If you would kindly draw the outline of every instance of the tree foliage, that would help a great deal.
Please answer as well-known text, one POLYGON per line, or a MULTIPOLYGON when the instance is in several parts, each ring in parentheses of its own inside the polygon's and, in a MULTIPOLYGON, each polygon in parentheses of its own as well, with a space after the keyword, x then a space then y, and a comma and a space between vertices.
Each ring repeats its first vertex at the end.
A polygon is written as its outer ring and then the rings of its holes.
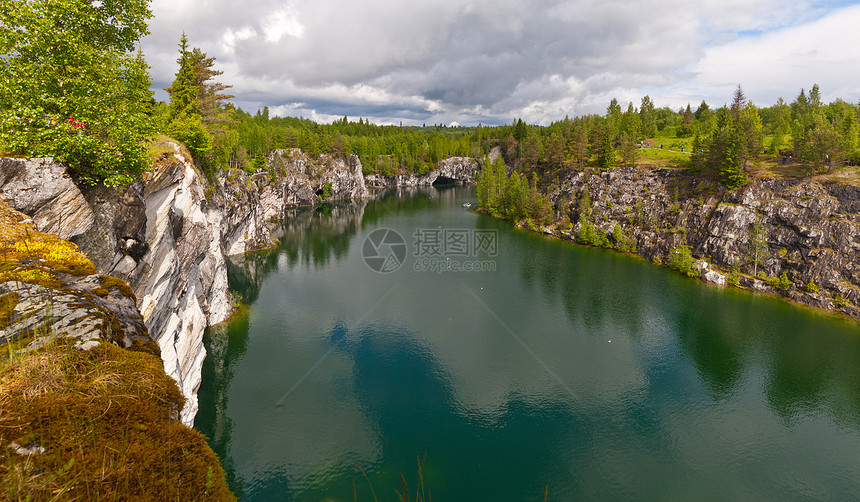
POLYGON ((144 142, 153 130, 149 114, 153 103, 147 66, 136 46, 139 39, 148 32, 146 22, 151 16, 148 0, 89 2, 70 0, 50 0, 28 1, 0 0, 0 119, 0 148, 28 156, 53 156, 92 183, 103 180, 109 184, 120 184, 138 177, 148 166, 144 142))
POLYGON ((552 215, 552 204, 548 197, 538 189, 536 177, 532 176, 532 180, 515 172, 508 175, 506 166, 500 156, 492 164, 486 159, 478 180, 476 189, 479 208, 490 215, 501 217, 517 222, 525 221, 540 224, 548 224, 552 215))
POLYGON ((183 33, 178 45, 179 55, 177 62, 179 66, 172 85, 165 89, 170 95, 170 103, 166 131, 174 138, 185 143, 193 155, 207 167, 211 169, 227 162, 230 156, 239 146, 239 134, 233 127, 233 108, 227 101, 234 96, 224 93, 231 86, 212 80, 224 72, 214 69, 215 59, 196 47, 189 49, 187 36, 183 33))

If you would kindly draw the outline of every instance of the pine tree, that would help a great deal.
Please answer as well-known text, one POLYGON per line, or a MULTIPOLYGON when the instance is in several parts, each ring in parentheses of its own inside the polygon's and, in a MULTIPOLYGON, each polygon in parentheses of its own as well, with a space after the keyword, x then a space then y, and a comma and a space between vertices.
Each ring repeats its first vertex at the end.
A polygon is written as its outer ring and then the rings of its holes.
POLYGON ((615 167, 615 151, 609 129, 604 128, 600 136, 599 151, 598 149, 597 164, 600 169, 609 169, 615 167))
MULTIPOLYGON (((172 85, 165 89, 170 95, 170 122, 167 127, 167 132, 176 139, 183 142, 197 159, 203 162, 205 167, 211 168, 220 163, 225 163, 231 154, 235 155, 235 150, 239 143, 239 133, 231 127, 235 122, 232 117, 233 111, 225 102, 234 96, 222 92, 232 86, 211 80, 224 72, 213 69, 215 58, 209 57, 198 47, 189 49, 187 35, 183 32, 179 45, 178 69, 172 85)), ((264 120, 268 121, 268 109, 264 109, 266 113, 264 120)))
POLYGON ((642 133, 645 138, 652 137, 657 134, 656 118, 654 104, 650 97, 647 95, 642 98, 639 112, 641 120, 642 133))
POLYGON ((173 82, 170 87, 165 88, 170 97, 170 102, 169 107, 171 121, 184 114, 200 114, 200 104, 197 98, 197 90, 195 84, 196 77, 194 71, 191 59, 191 52, 188 47, 188 40, 184 31, 178 44, 180 56, 176 61, 179 66, 173 82))
POLYGON ((621 127, 622 115, 621 108, 616 98, 613 98, 608 106, 606 116, 606 124, 608 128, 608 132, 611 139, 613 139, 619 135, 621 127))
POLYGON ((743 185, 748 182, 748 177, 742 166, 742 135, 735 124, 730 124, 725 132, 726 136, 726 140, 719 169, 721 180, 730 190, 743 185))

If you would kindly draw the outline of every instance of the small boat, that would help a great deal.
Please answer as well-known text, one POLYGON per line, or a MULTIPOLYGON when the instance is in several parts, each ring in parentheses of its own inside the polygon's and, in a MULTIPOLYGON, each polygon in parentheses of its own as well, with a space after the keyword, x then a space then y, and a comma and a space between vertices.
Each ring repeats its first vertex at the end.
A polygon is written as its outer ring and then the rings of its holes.
POLYGON ((465 208, 469 208, 473 205, 471 203, 467 202, 468 203, 464 203, 463 206, 465 208))

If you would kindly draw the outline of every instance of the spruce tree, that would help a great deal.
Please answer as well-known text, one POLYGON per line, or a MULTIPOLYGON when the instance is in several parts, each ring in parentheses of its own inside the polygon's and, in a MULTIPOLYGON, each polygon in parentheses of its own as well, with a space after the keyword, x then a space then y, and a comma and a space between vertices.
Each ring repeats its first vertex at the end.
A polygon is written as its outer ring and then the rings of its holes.
POLYGON ((615 152, 611 136, 608 129, 603 131, 600 138, 600 144, 598 152, 597 163, 598 167, 602 169, 609 169, 615 167, 615 152))

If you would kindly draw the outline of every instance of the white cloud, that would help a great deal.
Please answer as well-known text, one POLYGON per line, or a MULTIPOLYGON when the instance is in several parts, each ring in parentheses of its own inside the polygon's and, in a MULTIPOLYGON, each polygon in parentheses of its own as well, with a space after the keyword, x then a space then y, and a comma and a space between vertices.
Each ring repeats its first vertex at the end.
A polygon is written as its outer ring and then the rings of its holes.
POLYGON ((237 43, 251 38, 257 36, 257 32, 250 26, 246 26, 237 30, 227 29, 222 38, 222 46, 224 51, 231 54, 235 52, 235 47, 237 43))
POLYGON ((650 94, 658 106, 681 106, 704 99, 719 104, 729 99, 734 85, 742 83, 749 97, 762 104, 772 103, 780 94, 788 99, 817 81, 825 94, 856 100, 858 46, 851 37, 858 22, 858 7, 832 8, 817 1, 711 0, 700 2, 673 0, 621 3, 596 0, 475 0, 466 4, 458 0, 409 2, 324 0, 297 4, 280 0, 251 0, 240 3, 210 0, 204 8, 193 8, 190 0, 155 0, 151 35, 143 44, 158 88, 168 86, 175 70, 176 42, 184 29, 192 42, 213 57, 224 71, 222 81, 234 84, 235 103, 251 111, 266 104, 273 110, 302 110, 305 116, 338 117, 345 115, 411 123, 502 123, 520 116, 530 122, 546 122, 583 113, 602 113, 611 97, 638 105, 641 95, 650 94))
POLYGON ((297 12, 292 1, 289 5, 276 11, 267 19, 263 21, 263 29, 265 36, 267 42, 278 42, 285 34, 297 38, 301 38, 305 30, 304 26, 299 22, 297 12))
MULTIPOLYGON (((860 94, 860 67, 856 63, 860 58, 860 44, 856 43, 855 29, 860 23, 860 6, 853 6, 835 12, 809 23, 776 30, 756 36, 741 38, 728 43, 708 48, 701 59, 693 66, 694 78, 674 84, 677 95, 695 103, 704 97, 715 104, 720 105, 730 100, 732 90, 737 83, 742 85, 749 99, 764 105, 773 104, 779 96, 790 102, 796 97, 802 87, 808 89, 816 82, 820 85, 825 101, 839 97, 855 102, 860 94)), ((684 104, 675 99, 675 106, 684 104)))

